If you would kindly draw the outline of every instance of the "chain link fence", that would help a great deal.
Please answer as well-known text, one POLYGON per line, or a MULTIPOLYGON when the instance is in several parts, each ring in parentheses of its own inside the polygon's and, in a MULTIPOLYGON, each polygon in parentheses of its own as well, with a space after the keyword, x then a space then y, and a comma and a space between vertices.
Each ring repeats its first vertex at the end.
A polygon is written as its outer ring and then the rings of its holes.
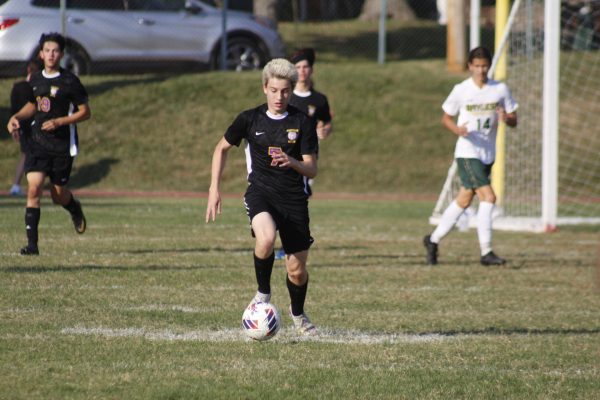
MULTIPOLYGON (((67 55, 63 60, 64 66, 80 74, 121 72, 170 71, 225 68, 233 70, 259 69, 269 58, 286 56, 294 49, 300 47, 315 47, 319 53, 320 60, 332 62, 354 59, 377 62, 379 45, 379 8, 382 0, 272 0, 273 14, 271 19, 253 14, 260 5, 260 0, 228 0, 228 13, 222 10, 223 0, 0 0, 0 76, 23 75, 27 62, 37 57, 37 43, 41 34, 47 32, 61 32, 68 38, 67 55), (225 46, 222 40, 224 28, 227 32, 225 46)), ((445 56, 445 26, 438 24, 437 0, 387 0, 386 39, 386 60, 445 56)))

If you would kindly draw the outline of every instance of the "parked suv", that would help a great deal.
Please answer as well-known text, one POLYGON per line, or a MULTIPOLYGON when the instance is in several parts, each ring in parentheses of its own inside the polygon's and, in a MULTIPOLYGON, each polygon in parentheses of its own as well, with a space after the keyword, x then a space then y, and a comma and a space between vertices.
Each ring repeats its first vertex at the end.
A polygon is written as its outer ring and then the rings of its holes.
MULTIPOLYGON (((214 69, 220 66, 222 23, 222 11, 198 0, 68 0, 64 21, 64 29, 67 39, 67 55, 64 60, 68 68, 81 75, 108 66, 141 64, 144 68, 157 65, 172 67, 176 64, 202 64, 214 69)), ((23 74, 25 64, 38 54, 38 41, 41 34, 47 32, 62 32, 63 20, 60 9, 60 0, 0 0, 0 75, 23 74)), ((227 32, 227 68, 233 70, 259 69, 271 58, 285 56, 284 45, 272 21, 243 12, 228 11, 226 20, 227 32)))

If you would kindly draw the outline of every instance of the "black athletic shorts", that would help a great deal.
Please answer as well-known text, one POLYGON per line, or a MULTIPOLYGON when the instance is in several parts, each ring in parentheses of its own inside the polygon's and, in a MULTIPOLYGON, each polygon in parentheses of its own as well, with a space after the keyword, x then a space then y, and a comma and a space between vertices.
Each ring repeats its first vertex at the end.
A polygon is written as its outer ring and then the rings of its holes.
POLYGON ((251 185, 248 188, 244 197, 244 201, 248 216, 251 222, 256 215, 262 212, 268 212, 275 221, 285 253, 292 254, 309 249, 314 240, 310 235, 309 222, 308 199, 297 201, 279 201, 275 199, 270 195, 251 185))
POLYGON ((68 156, 36 155, 36 154, 26 153, 25 172, 44 172, 49 177, 52 184, 59 186, 63 186, 67 184, 70 178, 71 171, 74 157, 68 156))

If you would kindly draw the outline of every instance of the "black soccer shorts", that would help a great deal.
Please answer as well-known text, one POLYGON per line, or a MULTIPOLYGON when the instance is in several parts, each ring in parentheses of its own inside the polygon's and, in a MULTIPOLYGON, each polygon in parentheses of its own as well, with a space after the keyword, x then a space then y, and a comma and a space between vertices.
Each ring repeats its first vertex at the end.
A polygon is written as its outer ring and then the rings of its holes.
POLYGON ((255 185, 250 185, 248 188, 244 197, 244 201, 248 216, 251 222, 254 217, 262 212, 266 212, 270 214, 274 220, 279 233, 283 248, 286 254, 292 254, 306 250, 308 250, 314 241, 310 234, 309 223, 308 200, 296 201, 279 201, 272 196, 256 188, 255 185))
POLYGON ((25 169, 25 173, 34 172, 44 172, 49 178, 52 184, 59 186, 63 186, 67 184, 70 178, 74 158, 70 156, 56 156, 47 154, 45 155, 39 155, 28 153, 26 154, 25 169))

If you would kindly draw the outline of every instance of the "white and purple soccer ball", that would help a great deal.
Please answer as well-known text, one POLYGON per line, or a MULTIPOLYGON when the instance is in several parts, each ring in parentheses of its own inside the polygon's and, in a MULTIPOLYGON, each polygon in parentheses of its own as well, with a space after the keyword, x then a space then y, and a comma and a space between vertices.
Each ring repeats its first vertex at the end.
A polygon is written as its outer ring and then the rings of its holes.
POLYGON ((256 302, 247 307, 242 316, 242 326, 246 335, 255 340, 260 341, 264 341, 272 339, 280 329, 281 325, 281 320, 280 315, 277 309, 273 304, 266 302, 256 302))

